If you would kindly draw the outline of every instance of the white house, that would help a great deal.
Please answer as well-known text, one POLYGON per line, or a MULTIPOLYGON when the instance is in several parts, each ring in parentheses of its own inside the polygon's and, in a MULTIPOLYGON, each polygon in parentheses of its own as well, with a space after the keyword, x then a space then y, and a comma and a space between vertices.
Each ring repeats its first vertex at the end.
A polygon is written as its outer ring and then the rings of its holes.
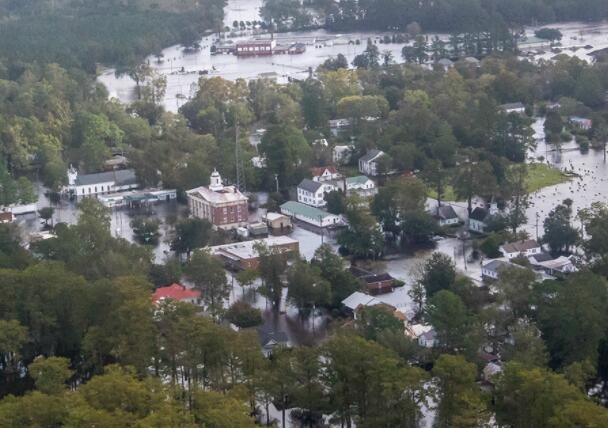
POLYGON ((528 259, 534 268, 544 271, 546 274, 554 276, 562 276, 566 274, 577 272, 578 268, 574 264, 572 259, 564 256, 561 256, 555 259, 551 258, 548 254, 536 254, 528 258, 528 259))
POLYGON ((331 166, 326 167, 315 167, 311 168, 312 180, 316 182, 325 182, 339 179, 342 177, 335 167, 331 166))
POLYGON ((354 148, 352 145, 336 145, 332 150, 332 162, 336 164, 344 164, 349 162, 354 148))
POLYGON ((568 119, 571 124, 576 127, 583 130, 588 130, 592 128, 593 124, 592 120, 587 118, 580 117, 574 116, 570 116, 568 119))
POLYGON ((447 58, 441 58, 434 64, 438 67, 440 67, 445 71, 446 71, 453 67, 454 67, 454 62, 451 60, 447 58))
POLYGON ((342 218, 339 216, 299 202, 289 201, 280 206, 282 214, 296 219, 314 226, 324 228, 326 227, 343 225, 342 218))
POLYGON ((67 191, 78 197, 91 196, 102 194, 118 192, 135 189, 139 187, 134 170, 130 169, 116 170, 97 173, 80 175, 73 167, 68 170, 68 182, 67 191))
POLYGON ((267 164, 266 159, 264 156, 255 156, 251 158, 251 162, 254 168, 258 168, 260 169, 265 168, 267 164))
POLYGON ((519 266, 502 260, 492 260, 481 267, 482 278, 493 279, 498 279, 501 270, 505 269, 509 267, 519 266))
POLYGON ((438 206, 435 217, 437 220, 440 226, 444 227, 445 226, 449 226, 456 225, 460 223, 460 219, 451 205, 443 205, 439 207, 438 206))
POLYGON ((322 207, 326 205, 325 194, 335 189, 335 186, 331 183, 320 182, 307 179, 303 179, 297 187, 297 196, 298 202, 315 207, 322 207))
POLYGON ((360 175, 361 176, 350 177, 346 178, 345 182, 346 184, 346 193, 349 194, 356 193, 364 197, 376 195, 377 191, 375 182, 366 176, 360 175))
POLYGON ((418 324, 414 324, 407 327, 405 332, 407 336, 413 339, 417 340, 418 344, 423 347, 428 348, 434 347, 438 345, 438 341, 435 330, 430 325, 418 324))
POLYGON ((498 213, 498 208, 496 203, 492 202, 488 209, 477 207, 473 210, 469 216, 468 223, 469 230, 475 232, 484 233, 489 219, 498 213))
POLYGON ((363 174, 370 176, 377 176, 382 172, 379 168, 379 162, 381 158, 387 156, 383 151, 374 149, 367 152, 368 153, 359 159, 359 171, 363 174))
POLYGON ((331 129, 340 129, 345 128, 350 126, 351 122, 349 119, 345 118, 341 118, 339 119, 333 119, 328 121, 328 124, 331 129))
POLYGON ((524 104, 520 102, 515 102, 517 103, 509 103, 498 106, 500 110, 507 114, 512 113, 522 114, 525 113, 525 106, 524 104))
POLYGON ((540 254, 542 252, 542 248, 540 244, 535 240, 523 240, 521 241, 509 243, 502 245, 499 249, 504 256, 508 259, 512 259, 521 256, 529 257, 536 254, 540 254))

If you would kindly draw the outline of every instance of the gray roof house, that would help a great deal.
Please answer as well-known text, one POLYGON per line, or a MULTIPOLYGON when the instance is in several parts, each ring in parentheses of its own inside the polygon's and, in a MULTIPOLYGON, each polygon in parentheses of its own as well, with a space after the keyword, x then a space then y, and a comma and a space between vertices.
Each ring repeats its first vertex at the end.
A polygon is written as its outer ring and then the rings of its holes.
POLYGON ((297 187, 297 196, 298 202, 316 207, 322 207, 326 205, 326 202, 324 197, 326 193, 336 189, 332 182, 321 182, 308 179, 303 179, 297 187))
POLYGON ((489 211, 485 209, 480 207, 476 207, 469 216, 469 230, 476 232, 483 233, 486 227, 486 222, 490 215, 489 211))
POLYGON ((446 71, 454 66, 454 62, 451 60, 447 58, 440 58, 436 63, 437 65, 442 67, 446 71))
POLYGON ((514 102, 516 103, 510 103, 504 104, 499 106, 499 109, 508 114, 509 113, 524 113, 525 111, 525 106, 523 103, 519 102, 514 102))
POLYGON ((517 257, 521 255, 528 257, 542 252, 542 247, 536 240, 530 239, 528 240, 524 240, 503 244, 500 248, 500 250, 506 258, 511 259, 517 257))
POLYGON ((454 209, 451 205, 443 205, 437 208, 435 217, 438 221, 440 226, 447 226, 459 224, 460 220, 454 209))
POLYGON ((262 327, 258 329, 258 333, 262 350, 262 351, 266 357, 271 354, 275 348, 280 347, 290 347, 289 339, 286 333, 282 331, 274 331, 268 330, 262 327))
POLYGON ((490 279, 498 279, 499 274, 501 270, 511 267, 519 267, 521 266, 501 260, 491 260, 491 261, 482 266, 481 272, 483 278, 490 279))
POLYGON ((378 163, 381 158, 387 156, 382 150, 373 149, 368 151, 365 155, 360 158, 358 163, 359 171, 363 174, 370 176, 378 176, 381 172, 378 168, 378 163))

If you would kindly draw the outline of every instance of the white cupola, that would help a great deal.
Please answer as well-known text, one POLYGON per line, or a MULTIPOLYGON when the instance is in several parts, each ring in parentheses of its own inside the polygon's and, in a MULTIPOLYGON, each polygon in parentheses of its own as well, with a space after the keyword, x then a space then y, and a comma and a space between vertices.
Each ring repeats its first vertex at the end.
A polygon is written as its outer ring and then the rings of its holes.
POLYGON ((222 191, 224 188, 220 174, 218 173, 216 169, 214 169, 214 170, 210 177, 210 182, 209 189, 213 191, 222 191))
POLYGON ((68 180, 68 185, 70 186, 74 186, 76 183, 78 177, 78 173, 76 169, 71 165, 70 166, 67 172, 68 180))

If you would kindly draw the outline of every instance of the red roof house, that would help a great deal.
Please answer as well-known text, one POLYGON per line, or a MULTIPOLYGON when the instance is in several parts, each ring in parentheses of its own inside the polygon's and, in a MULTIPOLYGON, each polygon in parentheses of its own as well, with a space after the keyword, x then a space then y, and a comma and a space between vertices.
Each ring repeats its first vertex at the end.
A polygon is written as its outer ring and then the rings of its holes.
POLYGON ((316 182, 321 182, 339 179, 341 176, 340 174, 334 166, 329 166, 325 167, 315 167, 309 168, 312 176, 312 180, 316 182))
POLYGON ((168 299, 195 304, 200 304, 201 293, 197 290, 189 289, 180 284, 174 283, 168 286, 157 288, 151 297, 154 304, 159 304, 163 300, 168 299))

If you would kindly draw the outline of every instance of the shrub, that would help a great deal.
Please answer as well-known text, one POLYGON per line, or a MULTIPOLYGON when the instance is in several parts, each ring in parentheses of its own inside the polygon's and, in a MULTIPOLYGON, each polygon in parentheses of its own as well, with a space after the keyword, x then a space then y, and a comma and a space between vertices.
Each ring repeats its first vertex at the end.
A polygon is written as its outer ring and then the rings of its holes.
POLYGON ((503 239, 497 234, 492 234, 486 238, 481 244, 479 248, 485 255, 485 256, 489 258, 493 258, 500 257, 501 253, 499 249, 500 245, 503 243, 503 239))

